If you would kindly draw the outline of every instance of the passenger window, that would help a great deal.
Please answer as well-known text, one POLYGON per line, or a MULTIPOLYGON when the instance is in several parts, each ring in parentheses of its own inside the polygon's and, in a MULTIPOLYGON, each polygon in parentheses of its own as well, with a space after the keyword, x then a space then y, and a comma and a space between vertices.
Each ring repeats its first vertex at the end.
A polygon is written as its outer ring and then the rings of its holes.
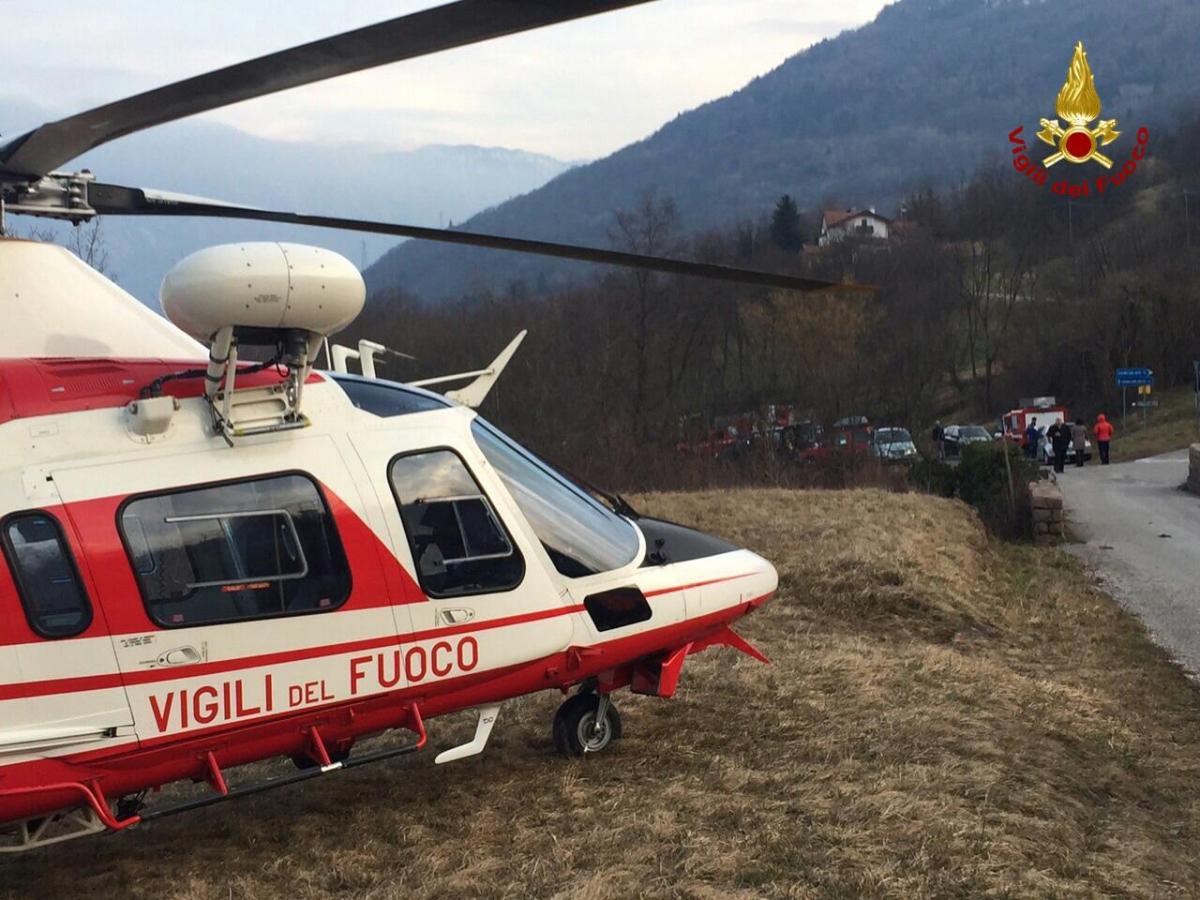
POLYGON ((49 639, 75 636, 85 631, 92 621, 91 608, 58 522, 48 514, 32 512, 10 516, 3 526, 3 544, 30 626, 39 635, 49 639))
POLYGON ((513 544, 490 503, 458 455, 449 450, 436 450, 398 457, 392 463, 389 473, 422 588, 431 597, 450 597, 510 590, 521 582, 524 572, 524 560, 513 544))
POLYGON ((121 531, 150 616, 159 625, 175 627, 329 611, 343 604, 350 594, 350 574, 333 520, 316 485, 304 475, 287 475, 139 498, 126 503, 120 517, 121 531))

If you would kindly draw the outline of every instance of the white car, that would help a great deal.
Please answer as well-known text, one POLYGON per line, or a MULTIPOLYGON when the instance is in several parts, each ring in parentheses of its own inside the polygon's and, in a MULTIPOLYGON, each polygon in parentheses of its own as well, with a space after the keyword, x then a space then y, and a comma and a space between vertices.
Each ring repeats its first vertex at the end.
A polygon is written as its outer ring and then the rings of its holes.
POLYGON ((978 425, 949 425, 944 429, 943 436, 944 455, 949 458, 960 457, 964 447, 974 443, 991 443, 995 438, 985 427, 978 425))
POLYGON ((884 427, 875 429, 872 441, 871 450, 872 455, 884 462, 893 463, 914 463, 918 457, 918 451, 907 429, 894 427, 884 427))
MULTIPOLYGON (((1043 430, 1039 448, 1039 460, 1043 465, 1052 466, 1054 462, 1054 452, 1052 444, 1045 431, 1043 430)), ((1075 465, 1077 457, 1077 450, 1073 440, 1067 451, 1066 458, 1067 464, 1075 465)), ((1083 451, 1085 463, 1092 458, 1092 442, 1085 437, 1083 451)))

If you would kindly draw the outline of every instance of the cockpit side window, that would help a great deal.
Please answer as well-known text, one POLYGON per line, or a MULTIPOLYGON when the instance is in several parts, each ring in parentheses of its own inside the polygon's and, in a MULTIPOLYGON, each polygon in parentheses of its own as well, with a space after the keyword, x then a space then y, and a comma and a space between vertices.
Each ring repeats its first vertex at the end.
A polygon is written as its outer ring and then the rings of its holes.
POLYGON ((488 499, 460 457, 451 449, 433 449, 396 457, 390 465, 389 474, 422 589, 431 597, 454 597, 511 590, 521 583, 524 575, 524 561, 488 499))

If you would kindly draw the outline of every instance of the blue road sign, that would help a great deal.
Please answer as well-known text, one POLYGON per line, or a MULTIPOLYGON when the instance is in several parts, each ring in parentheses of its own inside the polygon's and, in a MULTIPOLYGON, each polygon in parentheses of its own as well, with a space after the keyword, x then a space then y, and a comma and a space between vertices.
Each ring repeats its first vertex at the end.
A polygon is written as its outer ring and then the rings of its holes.
POLYGON ((1154 385, 1154 379, 1152 370, 1148 368, 1118 368, 1116 372, 1116 383, 1118 387, 1125 387, 1147 385, 1154 385))

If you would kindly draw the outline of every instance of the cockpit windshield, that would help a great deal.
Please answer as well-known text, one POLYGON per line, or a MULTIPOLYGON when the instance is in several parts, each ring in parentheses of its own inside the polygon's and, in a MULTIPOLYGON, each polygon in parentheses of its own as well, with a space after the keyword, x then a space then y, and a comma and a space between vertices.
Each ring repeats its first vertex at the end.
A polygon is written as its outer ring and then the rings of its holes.
POLYGON ((474 436, 484 455, 497 472, 548 553, 557 570, 568 577, 579 577, 624 567, 636 558, 640 545, 638 534, 633 526, 483 420, 477 418, 472 427, 474 436))

